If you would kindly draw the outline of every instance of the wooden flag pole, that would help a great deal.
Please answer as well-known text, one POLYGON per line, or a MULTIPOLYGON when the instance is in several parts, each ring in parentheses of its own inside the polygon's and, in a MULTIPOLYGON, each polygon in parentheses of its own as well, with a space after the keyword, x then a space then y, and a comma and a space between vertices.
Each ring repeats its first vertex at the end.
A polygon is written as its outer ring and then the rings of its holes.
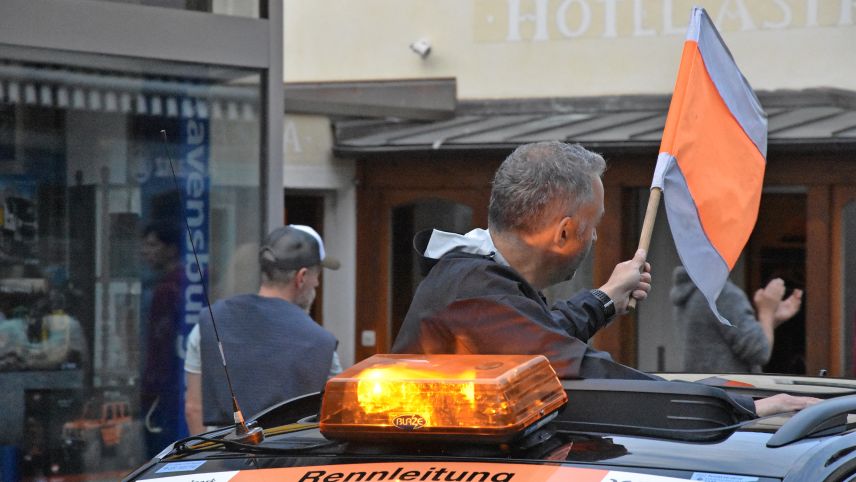
MULTIPOLYGON (((638 249, 643 249, 647 252, 649 248, 655 222, 662 193, 660 188, 655 187, 651 189, 649 199, 643 224, 638 249)), ((628 305, 628 309, 635 309, 637 300, 631 296, 628 305)))

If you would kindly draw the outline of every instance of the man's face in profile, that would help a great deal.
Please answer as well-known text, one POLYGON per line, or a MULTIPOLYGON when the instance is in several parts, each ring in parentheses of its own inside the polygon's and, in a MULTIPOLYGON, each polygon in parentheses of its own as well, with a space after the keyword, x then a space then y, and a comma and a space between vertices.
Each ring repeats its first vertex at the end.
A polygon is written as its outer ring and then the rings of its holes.
POLYGON ((295 304, 308 313, 316 296, 316 291, 320 281, 321 267, 319 266, 308 267, 304 279, 304 283, 295 300, 295 304))
POLYGON ((565 267, 565 276, 563 280, 570 280, 576 271, 588 255, 593 244, 597 239, 597 228, 604 213, 604 190, 602 182, 599 178, 594 178, 592 182, 592 199, 581 206, 574 215, 580 227, 577 238, 569 253, 565 267))

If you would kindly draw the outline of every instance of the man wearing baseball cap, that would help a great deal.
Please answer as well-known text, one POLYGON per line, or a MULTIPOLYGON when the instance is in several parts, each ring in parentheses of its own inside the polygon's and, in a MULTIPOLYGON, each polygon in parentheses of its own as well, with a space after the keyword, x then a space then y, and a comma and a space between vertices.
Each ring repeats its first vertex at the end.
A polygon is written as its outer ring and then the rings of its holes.
MULTIPOLYGON (((215 302, 212 307, 235 394, 244 414, 251 416, 276 403, 308 393, 321 391, 328 377, 341 371, 336 350, 338 342, 334 336, 316 323, 308 314, 315 297, 322 268, 339 269, 339 261, 327 255, 322 238, 313 228, 302 225, 286 225, 269 232, 261 244, 258 257, 262 276, 261 285, 257 294, 243 294, 215 302)), ((197 326, 189 338, 185 372, 188 381, 185 410, 190 433, 200 433, 205 427, 233 424, 233 409, 214 331, 208 312, 203 310, 197 326)))

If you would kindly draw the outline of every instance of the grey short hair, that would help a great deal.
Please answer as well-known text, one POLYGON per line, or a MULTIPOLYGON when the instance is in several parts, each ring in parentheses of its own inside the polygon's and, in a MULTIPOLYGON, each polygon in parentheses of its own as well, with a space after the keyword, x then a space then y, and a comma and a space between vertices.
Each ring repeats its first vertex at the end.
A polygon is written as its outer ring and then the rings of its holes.
MULTIPOLYGON (((272 286, 285 286, 292 282, 300 269, 283 270, 266 263, 261 266, 261 276, 263 285, 272 286)), ((320 272, 322 267, 319 265, 305 267, 310 270, 314 270, 320 272)))
POLYGON ((569 215, 575 213, 580 205, 591 200, 593 196, 592 181, 602 175, 606 167, 605 159, 599 154, 590 151, 578 144, 569 144, 553 141, 522 145, 513 151, 498 168, 493 181, 489 209, 489 226, 498 231, 508 231, 533 232, 551 221, 548 211, 557 199, 563 203, 562 210, 569 215))
POLYGON ((297 270, 283 270, 270 266, 262 266, 261 272, 262 278, 262 284, 269 285, 287 285, 294 279, 297 273, 297 270))

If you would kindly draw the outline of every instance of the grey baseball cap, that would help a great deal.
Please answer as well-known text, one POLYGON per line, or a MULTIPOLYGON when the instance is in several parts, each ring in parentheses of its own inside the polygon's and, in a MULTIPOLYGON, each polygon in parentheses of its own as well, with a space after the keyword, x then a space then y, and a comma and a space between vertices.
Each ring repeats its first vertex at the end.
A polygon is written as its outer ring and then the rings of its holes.
POLYGON ((259 261, 262 266, 271 266, 286 271, 319 265, 325 268, 336 270, 340 268, 340 261, 330 256, 327 256, 323 242, 320 236, 313 228, 303 225, 286 225, 271 231, 264 240, 261 246, 259 254, 259 261))

